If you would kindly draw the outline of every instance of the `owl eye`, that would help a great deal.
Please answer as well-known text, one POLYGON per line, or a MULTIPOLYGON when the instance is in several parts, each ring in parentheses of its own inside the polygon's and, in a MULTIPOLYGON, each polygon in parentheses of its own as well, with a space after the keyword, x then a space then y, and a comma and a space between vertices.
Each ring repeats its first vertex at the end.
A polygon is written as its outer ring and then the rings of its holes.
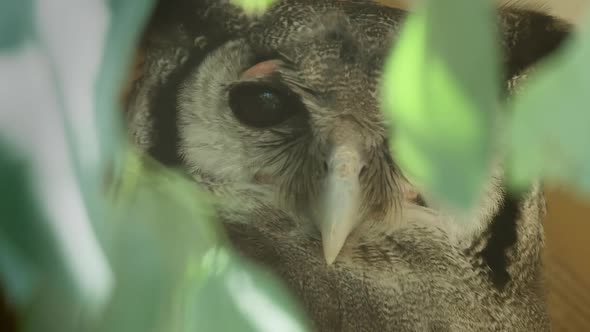
POLYGON ((302 104, 298 96, 286 87, 279 87, 268 83, 254 82, 245 82, 236 85, 229 90, 229 105, 235 117, 241 122, 246 125, 257 128, 265 128, 275 126, 285 121, 291 117, 302 108, 302 104))

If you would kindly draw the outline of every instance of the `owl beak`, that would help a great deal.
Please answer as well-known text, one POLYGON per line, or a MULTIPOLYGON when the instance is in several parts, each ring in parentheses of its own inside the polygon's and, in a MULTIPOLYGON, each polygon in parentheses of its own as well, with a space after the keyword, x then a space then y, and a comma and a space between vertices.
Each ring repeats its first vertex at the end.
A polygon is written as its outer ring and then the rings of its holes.
POLYGON ((322 236, 324 255, 326 261, 328 265, 332 264, 341 250, 348 236, 359 222, 359 211, 361 195, 359 176, 363 164, 361 156, 357 148, 345 145, 336 147, 333 152, 331 157, 328 162, 328 172, 326 185, 322 202, 322 214, 320 220, 320 231, 322 236))

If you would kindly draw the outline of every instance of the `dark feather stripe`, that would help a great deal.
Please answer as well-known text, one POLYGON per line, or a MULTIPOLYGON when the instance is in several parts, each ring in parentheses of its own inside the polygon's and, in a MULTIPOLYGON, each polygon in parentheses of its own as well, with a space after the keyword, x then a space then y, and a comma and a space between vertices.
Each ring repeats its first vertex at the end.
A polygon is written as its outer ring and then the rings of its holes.
POLYGON ((168 81, 154 94, 150 109, 151 115, 154 125, 152 143, 148 151, 150 155, 164 165, 174 167, 181 165, 181 159, 179 151, 180 143, 178 125, 178 116, 177 93, 181 84, 187 77, 191 70, 197 66, 203 60, 207 53, 214 49, 214 44, 205 49, 202 53, 188 60, 186 64, 176 69, 170 76, 168 81))
MULTIPOLYGON (((227 16, 231 16, 227 10, 213 6, 207 1, 196 2, 192 1, 176 1, 170 2, 160 1, 156 14, 148 26, 147 33, 155 32, 153 37, 158 39, 153 43, 162 44, 156 47, 166 47, 170 45, 166 42, 167 37, 172 40, 179 39, 177 35, 186 31, 191 42, 198 36, 206 37, 204 45, 191 45, 190 55, 186 62, 174 70, 163 85, 156 89, 152 98, 149 111, 154 124, 152 144, 147 152, 164 165, 175 167, 181 164, 179 132, 178 127, 178 92, 181 86, 195 68, 197 68, 210 53, 232 39, 238 38, 235 30, 239 30, 239 26, 246 24, 233 15, 231 21, 227 16)), ((150 42, 149 34, 146 41, 150 42)))
POLYGON ((510 276, 507 269, 510 263, 507 255, 507 251, 517 244, 518 239, 517 228, 517 223, 521 216, 521 210, 524 199, 523 195, 521 196, 509 193, 504 195, 503 201, 498 211, 491 222, 488 228, 476 242, 480 243, 485 240, 486 246, 475 256, 480 258, 484 265, 488 268, 490 280, 497 289, 501 290, 507 285, 510 280, 510 276))

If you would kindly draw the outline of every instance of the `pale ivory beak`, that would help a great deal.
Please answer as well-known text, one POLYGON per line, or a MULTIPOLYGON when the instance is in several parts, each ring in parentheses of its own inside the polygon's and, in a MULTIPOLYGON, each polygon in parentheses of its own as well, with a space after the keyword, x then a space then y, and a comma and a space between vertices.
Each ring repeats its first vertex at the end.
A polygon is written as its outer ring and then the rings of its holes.
POLYGON ((328 162, 328 172, 324 190, 319 225, 323 243, 324 256, 328 266, 332 264, 341 250, 348 236, 351 232, 358 224, 360 220, 359 212, 361 195, 359 176, 362 166, 361 156, 357 149, 348 145, 342 145, 335 148, 331 157, 328 162))

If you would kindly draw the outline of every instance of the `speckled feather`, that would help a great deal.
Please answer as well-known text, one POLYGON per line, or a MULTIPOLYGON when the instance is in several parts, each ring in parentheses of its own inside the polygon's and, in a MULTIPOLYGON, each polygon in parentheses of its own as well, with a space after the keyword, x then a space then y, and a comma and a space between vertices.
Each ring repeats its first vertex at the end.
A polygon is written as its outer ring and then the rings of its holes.
MULTIPOLYGON (((260 18, 248 18, 226 1, 162 1, 145 36, 146 72, 136 84, 129 106, 129 132, 134 143, 166 165, 183 169, 208 190, 228 203, 217 206, 218 216, 224 224, 233 243, 240 253, 274 270, 301 300, 317 331, 549 331, 542 284, 541 261, 545 207, 541 190, 537 186, 519 197, 504 193, 500 169, 494 174, 483 200, 471 217, 472 228, 462 228, 446 214, 402 201, 399 188, 405 181, 387 147, 389 130, 396 127, 383 119, 378 109, 377 93, 384 56, 393 44, 406 15, 403 11, 360 1, 310 0, 281 1, 260 18), (320 236, 309 221, 309 210, 313 210, 323 175, 321 160, 326 153, 326 140, 335 131, 342 131, 344 137, 360 132, 360 141, 370 152, 368 169, 363 180, 363 212, 367 220, 352 233, 334 265, 328 267, 323 259, 320 236), (309 112, 273 130, 256 131, 238 124, 227 107, 227 86, 238 80, 239 74, 260 60, 278 55, 289 62, 278 69, 283 79, 301 98, 309 112)), ((503 44, 507 92, 513 91, 529 67, 556 49, 567 35, 568 25, 547 16, 529 11, 502 9, 498 15, 503 44)))

